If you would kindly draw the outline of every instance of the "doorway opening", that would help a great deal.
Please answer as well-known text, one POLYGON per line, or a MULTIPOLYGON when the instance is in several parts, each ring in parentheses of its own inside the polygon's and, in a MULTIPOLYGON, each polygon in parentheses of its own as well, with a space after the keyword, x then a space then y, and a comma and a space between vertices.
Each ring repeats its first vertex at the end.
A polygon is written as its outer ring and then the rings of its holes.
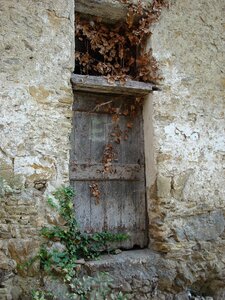
POLYGON ((124 249, 143 248, 148 245, 148 222, 146 198, 144 139, 143 127, 143 98, 155 88, 153 82, 157 80, 157 66, 150 51, 145 51, 148 34, 147 29, 152 22, 158 18, 158 12, 150 16, 146 10, 140 6, 140 0, 137 6, 127 6, 128 11, 126 21, 112 22, 107 23, 97 16, 83 15, 77 15, 76 34, 76 65, 75 72, 72 76, 72 83, 74 91, 73 120, 73 128, 71 138, 72 147, 71 152, 70 175, 71 184, 77 193, 74 201, 77 219, 83 231, 90 233, 108 231, 114 233, 125 233, 129 234, 129 239, 116 246, 124 249))

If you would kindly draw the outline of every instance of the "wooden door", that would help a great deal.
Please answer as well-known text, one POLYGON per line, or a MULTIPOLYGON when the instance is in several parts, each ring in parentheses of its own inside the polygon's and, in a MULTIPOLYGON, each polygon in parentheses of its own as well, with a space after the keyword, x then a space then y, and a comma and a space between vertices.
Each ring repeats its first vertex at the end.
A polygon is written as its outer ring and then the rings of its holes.
POLYGON ((136 246, 143 247, 147 245, 147 234, 146 229, 147 225, 145 187, 144 153, 143 132, 142 109, 141 105, 132 97, 126 96, 95 94, 76 92, 74 106, 73 128, 71 138, 72 147, 71 154, 70 174, 71 184, 74 188, 76 193, 74 200, 77 219, 83 231, 91 233, 95 232, 108 231, 115 233, 128 233, 130 238, 122 243, 121 247, 128 249, 136 246))

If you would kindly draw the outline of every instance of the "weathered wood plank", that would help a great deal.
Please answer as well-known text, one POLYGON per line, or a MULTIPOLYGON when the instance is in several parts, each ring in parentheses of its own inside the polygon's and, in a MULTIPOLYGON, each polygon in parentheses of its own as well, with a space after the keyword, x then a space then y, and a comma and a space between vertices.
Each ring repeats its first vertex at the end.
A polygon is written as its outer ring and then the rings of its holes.
POLYGON ((72 181, 76 194, 74 201, 76 211, 78 212, 76 217, 82 231, 90 233, 105 231, 109 231, 113 233, 125 233, 129 234, 129 239, 125 241, 112 246, 117 247, 121 247, 127 249, 131 248, 135 245, 142 247, 146 246, 147 242, 146 221, 145 200, 145 196, 143 192, 144 187, 143 182, 137 181, 131 184, 126 181, 102 181, 98 183, 100 194, 98 201, 96 201, 95 197, 91 196, 90 187, 93 181, 86 181, 82 182, 78 181, 72 181))
POLYGON ((91 223, 92 216, 91 214, 90 193, 89 185, 86 183, 74 181, 71 180, 71 185, 75 191, 74 204, 76 219, 81 227, 81 230, 84 231, 89 232, 93 231, 94 228, 92 228, 91 223))
POLYGON ((154 85, 147 83, 137 81, 129 80, 123 85, 119 83, 121 82, 116 81, 112 84, 108 83, 107 79, 101 76, 94 76, 84 75, 72 74, 71 79, 72 84, 75 91, 89 91, 97 93, 119 94, 139 96, 146 95, 150 93, 153 89, 154 85))
POLYGON ((70 172, 70 176, 71 180, 125 180, 132 181, 143 180, 144 168, 143 164, 142 166, 138 164, 124 164, 126 165, 119 164, 121 165, 112 164, 111 168, 109 172, 104 172, 104 165, 102 164, 96 164, 92 165, 86 164, 73 164, 71 167, 70 172))

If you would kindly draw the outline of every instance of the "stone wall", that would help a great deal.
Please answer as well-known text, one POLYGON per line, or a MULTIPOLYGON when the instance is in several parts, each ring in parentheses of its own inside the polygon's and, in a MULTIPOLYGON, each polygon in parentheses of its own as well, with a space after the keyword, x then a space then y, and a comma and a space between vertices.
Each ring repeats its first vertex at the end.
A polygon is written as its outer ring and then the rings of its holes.
MULTIPOLYGON (((16 295, 21 291, 15 281, 15 266, 25 261, 36 253, 39 245, 39 228, 47 222, 55 222, 53 215, 48 214, 45 208, 46 199, 44 195, 64 183, 68 183, 69 147, 69 136, 71 128, 71 106, 73 99, 70 82, 70 78, 74 63, 74 8, 73 1, 58 0, 50 1, 23 0, 19 1, 0 0, 0 7, 0 45, 1 49, 0 76, 1 85, 0 92, 0 206, 0 299, 11 299, 10 290, 13 286, 13 299, 17 299, 16 295)), ((31 285, 27 279, 27 286, 31 285)), ((31 270, 29 276, 34 272, 31 270)))
POLYGON ((224 230, 225 196, 225 183, 224 168, 225 148, 224 131, 225 127, 224 114, 225 110, 224 89, 224 29, 223 25, 224 1, 195 0, 190 1, 172 1, 169 10, 163 10, 159 23, 154 26, 151 41, 152 48, 164 78, 160 92, 155 92, 149 101, 152 100, 153 148, 145 151, 154 152, 154 163, 147 166, 156 177, 147 177, 149 198, 150 234, 150 248, 164 253, 166 258, 176 262, 175 268, 177 272, 174 282, 176 287, 196 285, 197 288, 205 288, 214 292, 221 288, 225 288, 224 280, 225 276, 225 234, 224 230))
MULTIPOLYGON (((224 114, 225 108, 223 94, 225 83, 223 65, 223 0, 207 0, 195 1, 173 0, 168 9, 164 9, 159 22, 154 26, 150 45, 157 60, 163 77, 160 91, 156 91, 146 100, 145 111, 145 122, 147 182, 148 193, 150 249, 157 252, 157 263, 154 267, 155 273, 159 264, 159 289, 168 293, 177 293, 189 287, 214 295, 221 300, 225 276, 225 243, 224 164, 225 156, 224 133, 224 114), (168 275, 162 273, 165 268, 169 270, 168 275)), ((1 52, 0 77, 1 81, 0 98, 0 241, 0 299, 18 299, 19 294, 23 294, 37 283, 34 275, 38 269, 37 264, 26 274, 20 270, 16 271, 16 265, 22 263, 35 254, 40 244, 39 230, 45 223, 57 223, 57 217, 47 211, 45 204, 46 195, 60 185, 69 181, 68 173, 71 121, 72 92, 70 82, 70 76, 74 63, 74 9, 72 0, 54 0, 42 1, 30 0, 12 1, 0 0, 1 52)))

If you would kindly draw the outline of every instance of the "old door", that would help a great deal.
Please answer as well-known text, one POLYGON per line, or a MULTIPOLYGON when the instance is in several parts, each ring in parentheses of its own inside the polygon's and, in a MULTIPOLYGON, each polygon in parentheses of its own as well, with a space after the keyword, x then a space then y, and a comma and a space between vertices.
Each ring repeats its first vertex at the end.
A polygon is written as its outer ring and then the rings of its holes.
POLYGON ((89 232, 109 231, 115 233, 128 233, 130 237, 127 241, 123 242, 121 246, 128 249, 137 246, 142 247, 146 246, 147 242, 146 228, 147 224, 145 190, 145 183, 142 109, 140 103, 133 98, 128 96, 108 95, 89 93, 76 92, 74 106, 73 129, 71 139, 72 144, 70 172, 71 184, 74 188, 76 193, 74 200, 75 204, 76 216, 82 230, 89 232))

